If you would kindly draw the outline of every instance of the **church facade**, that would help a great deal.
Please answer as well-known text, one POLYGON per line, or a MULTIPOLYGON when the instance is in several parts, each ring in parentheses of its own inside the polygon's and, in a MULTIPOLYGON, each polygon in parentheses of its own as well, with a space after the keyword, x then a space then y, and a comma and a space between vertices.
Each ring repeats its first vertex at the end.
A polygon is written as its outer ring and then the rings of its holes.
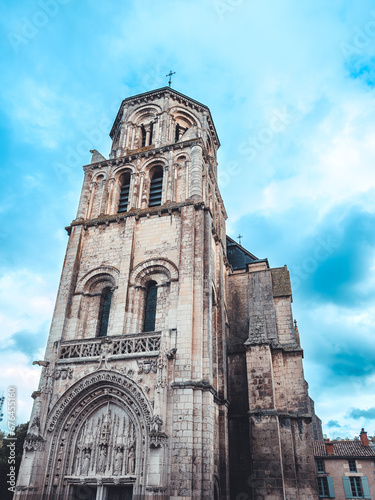
POLYGON ((84 166, 84 181, 76 218, 67 229, 69 240, 45 356, 38 364, 43 368, 39 388, 33 393, 34 403, 15 494, 15 499, 84 499, 95 500, 156 499, 185 500, 190 499, 317 500, 312 443, 312 409, 303 372, 302 351, 291 308, 292 295, 287 267, 270 269, 267 259, 259 259, 225 235, 226 212, 217 184, 217 149, 221 145, 208 107, 167 87, 124 99, 110 133, 113 142, 109 160, 94 149, 90 165, 84 166))

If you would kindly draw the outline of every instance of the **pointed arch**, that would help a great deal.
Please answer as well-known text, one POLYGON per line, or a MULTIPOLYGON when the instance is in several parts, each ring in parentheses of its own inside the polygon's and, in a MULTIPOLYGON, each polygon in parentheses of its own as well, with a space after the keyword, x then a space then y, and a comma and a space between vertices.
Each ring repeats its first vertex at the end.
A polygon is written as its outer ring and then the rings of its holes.
POLYGON ((84 475, 95 477, 95 470, 105 477, 115 476, 116 457, 113 450, 117 448, 133 447, 134 493, 144 493, 141 478, 145 475, 149 450, 149 435, 152 418, 152 406, 140 386, 123 373, 101 370, 84 377, 73 385, 64 393, 53 407, 46 422, 46 427, 49 438, 48 463, 45 480, 46 488, 45 493, 47 498, 55 498, 57 494, 64 495, 69 487, 65 478, 78 477, 82 475, 83 468, 82 457, 88 455, 91 469, 91 474, 85 464, 84 475), (132 429, 130 440, 119 442, 119 430, 121 426, 132 429), (106 413, 107 417, 102 417, 106 413))

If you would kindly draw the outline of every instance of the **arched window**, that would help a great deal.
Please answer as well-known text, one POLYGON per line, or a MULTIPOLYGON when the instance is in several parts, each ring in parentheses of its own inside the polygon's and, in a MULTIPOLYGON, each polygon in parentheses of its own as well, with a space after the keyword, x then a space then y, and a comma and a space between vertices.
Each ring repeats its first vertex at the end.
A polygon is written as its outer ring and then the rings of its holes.
POLYGON ((157 304, 157 285, 155 281, 150 281, 147 286, 145 306, 144 326, 143 331, 148 332, 155 331, 156 308, 157 304))
POLYGON ((103 337, 107 336, 108 325, 112 296, 113 293, 111 287, 107 287, 102 290, 100 301, 98 321, 97 336, 99 337, 103 337))
POLYGON ((142 138, 141 147, 145 147, 146 145, 146 131, 144 125, 141 126, 141 130, 142 138))
POLYGON ((125 212, 127 211, 128 203, 129 199, 130 181, 130 173, 126 172, 128 173, 123 174, 119 201, 118 209, 118 213, 125 212))
POLYGON ((162 168, 157 168, 154 172, 152 176, 150 187, 149 198, 149 202, 148 206, 150 207, 157 206, 161 205, 162 196, 163 176, 163 172, 162 168))

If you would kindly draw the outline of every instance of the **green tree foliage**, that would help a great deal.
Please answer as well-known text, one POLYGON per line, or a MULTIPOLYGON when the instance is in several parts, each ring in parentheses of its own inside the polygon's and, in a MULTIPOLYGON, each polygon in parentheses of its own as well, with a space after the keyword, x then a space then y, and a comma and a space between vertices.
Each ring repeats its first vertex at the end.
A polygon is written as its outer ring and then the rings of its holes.
MULTIPOLYGON (((8 490, 10 485, 6 482, 10 479, 8 475, 10 468, 10 464, 8 463, 10 452, 8 445, 11 441, 8 441, 2 432, 2 441, 0 449, 0 498, 3 500, 12 500, 13 496, 13 492, 8 490)), ((23 448, 23 444, 27 433, 28 423, 16 425, 14 438, 16 438, 15 445, 15 456, 16 476, 18 472, 22 456, 23 448)))

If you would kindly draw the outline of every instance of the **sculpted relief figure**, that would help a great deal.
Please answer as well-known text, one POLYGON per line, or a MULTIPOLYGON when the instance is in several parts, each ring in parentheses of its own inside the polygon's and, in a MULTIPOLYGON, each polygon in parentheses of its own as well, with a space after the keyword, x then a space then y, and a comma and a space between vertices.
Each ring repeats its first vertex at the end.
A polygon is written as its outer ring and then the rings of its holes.
POLYGON ((82 467, 82 475, 88 475, 90 464, 90 460, 91 456, 89 451, 88 449, 86 453, 85 453, 83 462, 82 467))
POLYGON ((135 456, 134 447, 133 444, 129 450, 128 457, 128 474, 134 474, 135 470, 135 456))
POLYGON ((82 424, 78 436, 74 455, 75 461, 72 468, 72 474, 83 477, 92 476, 105 476, 112 475, 117 478, 124 474, 134 474, 136 457, 136 434, 134 424, 127 413, 112 403, 107 402, 91 415, 82 424))
POLYGON ((118 448, 118 450, 115 457, 114 470, 114 475, 121 475, 122 469, 123 457, 123 453, 121 448, 118 448))
POLYGON ((103 368, 102 367, 103 363, 104 364, 104 368, 108 369, 109 371, 110 367, 108 364, 108 362, 110 355, 111 351, 111 347, 109 343, 107 342, 106 342, 101 345, 101 351, 99 359, 99 365, 97 369, 103 368))
POLYGON ((163 423, 161 418, 157 415, 156 415, 152 417, 152 418, 150 426, 150 431, 153 432, 160 432, 161 430, 162 423, 163 423))
POLYGON ((107 457, 106 449, 103 447, 100 451, 98 466, 98 471, 102 473, 106 472, 105 471, 106 465, 106 455, 107 457))

